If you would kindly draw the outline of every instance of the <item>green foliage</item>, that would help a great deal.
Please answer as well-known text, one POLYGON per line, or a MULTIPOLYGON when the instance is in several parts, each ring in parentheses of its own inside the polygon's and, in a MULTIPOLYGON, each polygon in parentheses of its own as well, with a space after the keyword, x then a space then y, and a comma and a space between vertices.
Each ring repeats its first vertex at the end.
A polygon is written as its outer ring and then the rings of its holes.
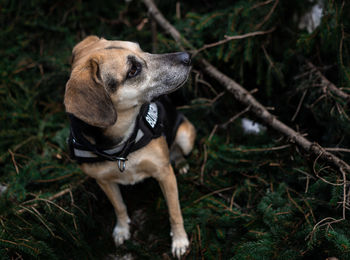
MULTIPOLYGON (((65 84, 69 76, 71 51, 74 45, 86 35, 95 34, 106 38, 137 41, 146 52, 152 49, 150 22, 141 29, 136 28, 147 16, 146 8, 138 1, 125 2, 121 1, 60 1, 31 0, 27 1, 3 1, 0 11, 0 75, 0 183, 7 186, 7 191, 0 196, 0 255, 2 259, 106 259, 130 254, 137 259, 166 259, 170 252, 169 224, 166 204, 156 181, 149 180, 131 187, 123 187, 122 191, 132 220, 132 239, 116 249, 111 237, 115 219, 113 209, 93 180, 86 179, 76 164, 69 159, 66 144, 69 128, 62 102, 65 84)), ((325 218, 342 219, 343 185, 333 186, 318 178, 315 174, 332 183, 342 183, 342 175, 327 165, 293 146, 284 146, 289 140, 281 139, 279 134, 270 129, 255 135, 244 132, 239 119, 213 132, 214 126, 222 124, 244 109, 228 93, 213 101, 223 90, 217 83, 199 73, 196 66, 194 72, 185 87, 171 97, 195 125, 198 135, 195 148, 188 159, 191 169, 188 175, 178 175, 181 204, 187 232, 191 241, 191 250, 185 259, 323 259, 334 256, 340 259, 350 259, 349 224, 347 220, 314 228, 319 221, 325 218)), ((326 147, 350 147, 349 103, 326 90, 317 74, 306 66, 306 61, 310 61, 332 82, 346 93, 350 93, 350 71, 349 4, 345 1, 328 0, 324 2, 324 14, 320 25, 311 33, 298 28, 299 19, 311 8, 315 1, 270 1, 216 1, 181 1, 181 20, 175 16, 176 1, 158 1, 160 9, 181 33, 198 49, 205 44, 216 42, 229 36, 275 28, 272 33, 233 41, 203 51, 202 55, 224 72, 249 90, 259 89, 254 95, 266 106, 274 107, 279 119, 326 147), (293 121, 296 110, 300 102, 300 109, 293 121)), ((158 27, 157 40, 158 52, 178 51, 178 44, 158 27)), ((342 159, 349 161, 349 155, 339 154, 342 159)), ((248 113, 247 117, 255 120, 254 116, 248 113)))

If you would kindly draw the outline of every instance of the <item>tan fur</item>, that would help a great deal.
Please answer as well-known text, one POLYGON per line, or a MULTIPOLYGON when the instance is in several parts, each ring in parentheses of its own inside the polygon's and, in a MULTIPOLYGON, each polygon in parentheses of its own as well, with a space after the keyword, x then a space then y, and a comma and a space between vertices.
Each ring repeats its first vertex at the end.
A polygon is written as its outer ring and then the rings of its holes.
MULTIPOLYGON (((73 60, 71 77, 66 86, 65 102, 66 110, 82 120, 94 126, 102 127, 105 135, 113 139, 122 139, 122 142, 127 140, 133 131, 135 120, 142 104, 146 102, 145 97, 154 95, 162 91, 166 93, 175 89, 185 81, 189 72, 189 68, 174 67, 175 73, 180 75, 172 89, 157 89, 159 84, 153 84, 159 73, 156 69, 163 64, 157 64, 159 58, 143 52, 136 43, 117 41, 109 41, 90 35, 73 49, 73 60), (143 65, 142 78, 136 81, 126 80, 125 76, 130 68, 128 61, 129 56, 135 56, 143 65), (115 89, 111 90, 108 85, 112 78, 118 84, 115 89)), ((169 159, 169 150, 164 136, 152 140, 147 146, 129 154, 125 172, 120 172, 117 162, 107 161, 100 163, 81 164, 81 169, 88 175, 96 179, 98 184, 106 194, 114 207, 118 221, 113 233, 114 239, 117 245, 122 243, 130 237, 128 213, 117 184, 134 184, 148 177, 152 177, 158 180, 168 206, 171 226, 171 232, 173 237, 172 250, 179 257, 185 252, 189 244, 185 230, 179 202, 177 185, 175 175, 169 159)), ((193 147, 195 136, 195 130, 192 124, 186 118, 179 128, 174 142, 181 148, 183 154, 188 154, 193 147)))
POLYGON ((195 142, 196 132, 194 126, 186 119, 179 127, 176 134, 175 143, 180 146, 181 150, 184 155, 188 155, 191 151, 193 148, 194 140, 195 142))

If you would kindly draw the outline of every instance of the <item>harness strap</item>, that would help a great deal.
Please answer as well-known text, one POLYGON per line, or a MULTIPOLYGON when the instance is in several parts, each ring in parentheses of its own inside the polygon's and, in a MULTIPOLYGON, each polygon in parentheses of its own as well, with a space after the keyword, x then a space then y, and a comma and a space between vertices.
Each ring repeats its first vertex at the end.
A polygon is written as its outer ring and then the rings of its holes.
POLYGON ((117 144, 116 146, 103 149, 92 143, 86 139, 81 130, 77 127, 71 127, 70 137, 69 137, 68 142, 71 153, 71 158, 75 160, 79 163, 87 163, 107 161, 117 161, 119 170, 123 172, 126 166, 127 156, 131 153, 145 146, 153 139, 157 138, 163 134, 166 136, 167 143, 170 146, 175 137, 176 132, 178 127, 183 120, 183 115, 179 113, 170 105, 170 101, 167 97, 163 97, 162 101, 158 101, 143 105, 138 116, 137 117, 135 127, 131 136, 125 143, 117 144))

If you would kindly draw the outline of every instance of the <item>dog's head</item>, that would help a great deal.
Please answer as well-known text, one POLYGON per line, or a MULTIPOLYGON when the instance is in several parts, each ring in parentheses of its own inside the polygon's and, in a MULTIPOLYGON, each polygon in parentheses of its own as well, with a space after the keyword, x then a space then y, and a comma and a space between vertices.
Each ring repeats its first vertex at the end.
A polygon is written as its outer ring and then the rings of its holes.
POLYGON ((137 43, 122 41, 110 41, 94 36, 89 36, 75 46, 73 50, 72 65, 72 71, 69 81, 67 82, 64 103, 67 111, 88 124, 98 127, 105 128, 114 124, 117 119, 117 111, 123 110, 142 105, 161 95, 169 93, 183 85, 189 75, 191 59, 189 54, 184 52, 165 54, 151 54, 142 51, 137 43))

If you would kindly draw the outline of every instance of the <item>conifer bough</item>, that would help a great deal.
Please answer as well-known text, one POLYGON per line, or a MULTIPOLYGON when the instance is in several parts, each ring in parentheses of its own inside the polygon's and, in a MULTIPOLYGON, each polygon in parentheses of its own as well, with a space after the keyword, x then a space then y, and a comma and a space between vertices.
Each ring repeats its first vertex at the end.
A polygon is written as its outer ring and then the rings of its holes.
MULTIPOLYGON (((250 106, 250 110, 260 119, 266 124, 281 133, 288 137, 290 141, 298 145, 308 152, 339 167, 340 172, 345 171, 350 174, 350 166, 345 162, 333 154, 327 151, 322 147, 319 144, 311 142, 300 134, 279 120, 273 115, 261 104, 244 88, 239 84, 218 70, 206 60, 204 58, 200 57, 198 61, 199 64, 207 74, 215 79, 230 92, 231 92, 238 101, 246 106, 250 106)), ((184 38, 181 35, 176 29, 176 28, 169 23, 160 12, 152 0, 142 0, 147 7, 150 14, 165 31, 171 35, 183 50, 183 45, 190 47, 194 50, 193 46, 184 38)))

